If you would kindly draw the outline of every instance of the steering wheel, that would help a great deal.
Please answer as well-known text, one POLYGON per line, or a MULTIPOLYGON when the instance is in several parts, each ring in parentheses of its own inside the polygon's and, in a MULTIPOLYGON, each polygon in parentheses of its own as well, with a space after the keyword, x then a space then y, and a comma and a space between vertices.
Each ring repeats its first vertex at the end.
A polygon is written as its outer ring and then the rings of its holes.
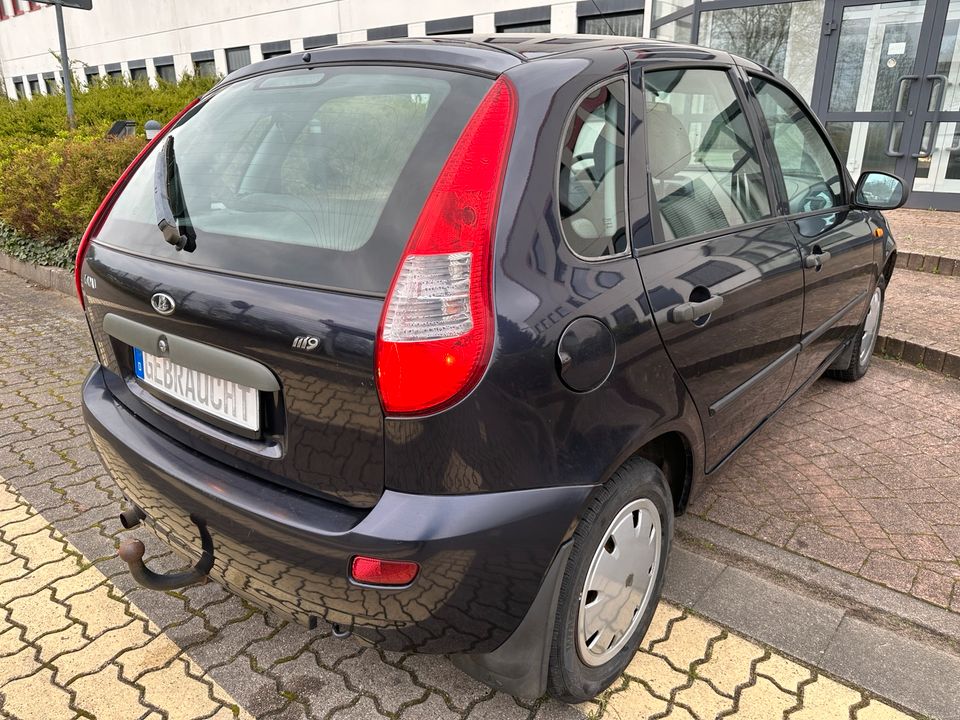
POLYGON ((835 201, 834 195, 830 188, 824 183, 816 183, 808 189, 806 193, 801 197, 799 204, 799 212, 813 212, 830 208, 834 205, 835 201))

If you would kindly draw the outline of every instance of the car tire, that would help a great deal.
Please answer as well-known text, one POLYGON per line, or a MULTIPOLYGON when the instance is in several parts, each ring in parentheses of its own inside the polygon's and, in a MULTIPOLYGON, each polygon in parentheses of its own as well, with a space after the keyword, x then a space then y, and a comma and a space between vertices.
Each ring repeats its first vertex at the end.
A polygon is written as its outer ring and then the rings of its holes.
POLYGON ((568 703, 582 702, 596 696, 618 679, 633 657, 648 628, 660 599, 673 532, 674 512, 671 492, 662 471, 647 460, 636 458, 628 461, 595 494, 578 524, 559 593, 548 673, 548 692, 554 697, 568 703))
POLYGON ((870 299, 867 312, 863 321, 858 328, 848 366, 844 368, 832 368, 827 371, 828 377, 847 382, 857 381, 865 375, 870 367, 871 361, 881 325, 885 294, 885 279, 881 276, 870 299))

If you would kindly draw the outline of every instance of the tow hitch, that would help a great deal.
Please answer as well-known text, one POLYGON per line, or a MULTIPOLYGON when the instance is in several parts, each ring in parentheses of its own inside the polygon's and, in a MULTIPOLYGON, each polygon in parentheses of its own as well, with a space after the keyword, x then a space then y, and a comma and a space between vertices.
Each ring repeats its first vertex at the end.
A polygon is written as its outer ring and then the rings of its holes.
MULTIPOLYGON (((176 589, 206 581, 208 575, 214 564, 213 542, 204 522, 191 517, 200 534, 202 546, 202 557, 190 570, 167 574, 156 573, 145 566, 142 559, 146 549, 140 540, 128 540, 121 543, 118 553, 119 557, 127 564, 134 579, 141 585, 150 589, 163 591, 176 589)), ((120 518, 125 527, 134 527, 140 521, 127 525, 133 518, 129 516, 120 518)))

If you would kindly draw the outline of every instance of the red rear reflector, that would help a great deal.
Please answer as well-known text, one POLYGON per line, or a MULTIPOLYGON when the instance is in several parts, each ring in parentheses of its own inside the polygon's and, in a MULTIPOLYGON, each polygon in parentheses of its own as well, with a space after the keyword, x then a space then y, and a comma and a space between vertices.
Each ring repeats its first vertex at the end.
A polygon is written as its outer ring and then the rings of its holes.
POLYGON ((451 406, 472 390, 488 365, 493 345, 492 246, 500 195, 515 124, 517 104, 513 85, 502 77, 494 83, 463 130, 425 202, 398 267, 384 305, 376 344, 376 369, 379 394, 386 413, 396 415, 425 414, 451 406))
POLYGON ((81 268, 85 254, 92 236, 97 232, 116 198, 131 176, 151 149, 156 145, 183 116, 199 102, 199 97, 190 103, 167 123, 152 140, 148 141, 139 153, 121 175, 108 192, 95 212, 84 234, 78 247, 75 263, 75 283, 78 296, 82 307, 85 305, 82 289, 81 268))
POLYGON ((351 578, 358 583, 373 585, 392 586, 404 586, 410 584, 416 577, 419 571, 419 566, 416 562, 383 560, 361 556, 355 556, 351 563, 351 578))

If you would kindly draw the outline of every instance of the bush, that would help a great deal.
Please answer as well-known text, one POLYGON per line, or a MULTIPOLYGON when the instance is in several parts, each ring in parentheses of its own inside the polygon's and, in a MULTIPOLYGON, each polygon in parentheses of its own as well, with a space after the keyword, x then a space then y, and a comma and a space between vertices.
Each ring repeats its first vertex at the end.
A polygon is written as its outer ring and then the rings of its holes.
POLYGON ((61 265, 68 258, 105 194, 144 144, 143 124, 150 119, 165 123, 193 99, 208 91, 217 79, 184 76, 177 85, 162 83, 156 89, 143 82, 134 83, 110 79, 102 81, 83 91, 74 92, 77 130, 67 132, 64 95, 39 96, 29 100, 0 100, 0 250, 24 260, 61 265), (122 139, 104 138, 106 132, 116 120, 134 120, 138 135, 122 139))
MULTIPOLYGON (((144 82, 130 82, 111 79, 101 81, 84 90, 74 90, 75 112, 79 132, 91 135, 103 135, 116 120, 134 120, 137 124, 138 133, 143 134, 143 124, 150 118, 164 123, 193 99, 205 93, 216 82, 216 78, 203 78, 186 75, 176 84, 161 83, 156 89, 144 82)), ((35 139, 39 137, 52 138, 67 130, 65 97, 61 95, 38 96, 28 100, 0 100, 0 136, 5 144, 10 138, 35 139)))
POLYGON ((143 146, 144 138, 136 137, 109 139, 75 134, 24 144, 0 164, 0 219, 17 233, 47 245, 56 245, 74 242, 79 238, 102 199, 118 177, 143 146))

